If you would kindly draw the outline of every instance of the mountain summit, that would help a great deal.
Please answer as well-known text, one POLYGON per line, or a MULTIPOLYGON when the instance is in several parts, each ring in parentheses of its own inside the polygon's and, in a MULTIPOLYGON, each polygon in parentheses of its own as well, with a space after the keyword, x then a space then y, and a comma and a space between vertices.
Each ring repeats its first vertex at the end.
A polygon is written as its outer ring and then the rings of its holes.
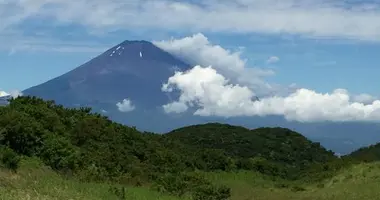
POLYGON ((32 95, 54 100, 58 103, 68 106, 89 106, 104 110, 116 108, 116 103, 126 99, 136 105, 145 109, 152 109, 169 102, 171 97, 161 91, 161 86, 168 78, 174 74, 175 70, 185 70, 189 69, 189 65, 185 63, 147 41, 125 41, 108 50, 86 63, 63 75, 23 91, 23 95, 32 95))

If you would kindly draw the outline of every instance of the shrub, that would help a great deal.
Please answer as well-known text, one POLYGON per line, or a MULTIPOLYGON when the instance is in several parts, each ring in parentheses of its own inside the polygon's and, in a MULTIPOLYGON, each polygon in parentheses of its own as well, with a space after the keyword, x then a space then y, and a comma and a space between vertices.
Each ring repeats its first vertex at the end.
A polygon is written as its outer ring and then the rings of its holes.
POLYGON ((15 171, 18 169, 20 160, 21 160, 20 156, 18 154, 8 147, 1 147, 0 150, 0 155, 1 161, 4 165, 5 167, 14 171, 15 171))
POLYGON ((230 188, 223 186, 216 186, 204 178, 201 174, 195 173, 182 173, 176 174, 170 173, 157 179, 155 183, 154 189, 164 193, 169 193, 173 195, 179 196, 183 196, 187 194, 190 194, 194 200, 227 200, 231 195, 230 188))
POLYGON ((5 144, 18 153, 23 155, 32 156, 37 155, 40 148, 42 144, 42 136, 45 132, 43 128, 39 122, 35 121, 32 117, 25 113, 13 110, 8 109, 9 111, 0 117, 0 127, 2 127, 1 139, 1 143, 5 144))
POLYGON ((293 186, 291 190, 294 192, 299 192, 306 191, 306 189, 304 187, 300 186, 293 186))
POLYGON ((62 137, 55 135, 51 134, 44 139, 44 145, 41 151, 41 155, 40 156, 45 163, 50 166, 54 169, 61 170, 71 170, 75 169, 76 166, 79 161, 79 154, 75 147, 66 139, 62 137))
POLYGON ((203 186, 197 187, 194 193, 193 194, 193 199, 196 200, 226 200, 230 198, 231 196, 231 192, 229 187, 224 186, 204 185, 203 186))
POLYGON ((165 193, 169 193, 173 195, 182 196, 186 194, 187 193, 192 193, 195 189, 197 187, 204 185, 208 185, 212 184, 208 181, 201 175, 197 173, 186 173, 182 172, 184 173, 169 173, 161 176, 156 179, 153 188, 158 191, 165 193))
POLYGON ((117 187, 111 187, 110 186, 109 191, 112 193, 116 195, 119 200, 125 200, 127 199, 126 192, 126 188, 124 187, 119 188, 117 187))

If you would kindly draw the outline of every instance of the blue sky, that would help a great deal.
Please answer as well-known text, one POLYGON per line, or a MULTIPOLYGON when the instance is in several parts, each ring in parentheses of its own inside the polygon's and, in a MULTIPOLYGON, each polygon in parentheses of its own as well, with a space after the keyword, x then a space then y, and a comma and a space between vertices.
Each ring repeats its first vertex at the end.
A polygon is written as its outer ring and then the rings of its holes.
POLYGON ((201 1, 147 0, 124 1, 120 0, 0 0, 0 79, 0 91, 22 90, 50 79, 76 67, 109 48, 125 40, 139 39, 153 41, 168 40, 172 37, 179 38, 201 33, 212 43, 233 51, 243 48, 241 57, 248 60, 247 66, 273 70, 276 75, 265 77, 267 81, 282 85, 296 84, 301 87, 324 93, 339 88, 343 88, 354 94, 366 93, 375 97, 380 96, 378 85, 380 41, 380 1, 288 0, 279 1, 273 0, 205 0, 201 1), (267 60, 271 57, 278 57, 277 62, 268 64, 267 60))

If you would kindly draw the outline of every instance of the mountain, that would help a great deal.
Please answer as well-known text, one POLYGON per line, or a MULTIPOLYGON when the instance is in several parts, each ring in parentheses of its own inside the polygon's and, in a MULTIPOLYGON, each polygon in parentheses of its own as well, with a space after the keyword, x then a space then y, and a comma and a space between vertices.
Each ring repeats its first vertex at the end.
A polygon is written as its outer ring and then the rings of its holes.
POLYGON ((77 107, 84 106, 93 108, 94 111, 106 114, 113 120, 118 121, 131 126, 135 126, 144 130, 157 131, 163 132, 169 129, 163 128, 168 122, 167 116, 164 113, 161 106, 178 97, 175 93, 168 94, 161 91, 162 84, 177 70, 181 71, 190 69, 190 65, 185 63, 147 41, 124 41, 108 50, 84 64, 60 76, 39 85, 30 88, 23 91, 23 95, 29 95, 41 97, 69 107, 77 107), (128 99, 136 110, 127 109, 124 113, 118 110, 117 103, 122 103, 123 99, 128 99))
POLYGON ((4 96, 0 97, 0 106, 3 106, 8 104, 8 99, 9 101, 10 96, 4 96))
POLYGON ((284 127, 301 133, 308 138, 319 142, 327 148, 336 151, 341 154, 346 154, 358 148, 380 141, 380 125, 373 123, 332 123, 328 122, 320 123, 308 123, 290 122, 279 116, 255 117, 237 117, 231 118, 194 116, 190 112, 178 114, 165 114, 161 106, 178 98, 178 93, 165 93, 161 91, 161 87, 176 70, 184 71, 190 69, 191 66, 148 41, 124 41, 84 64, 60 76, 46 82, 23 91, 23 95, 30 95, 40 97, 70 107, 84 106, 93 108, 93 111, 103 113, 113 120, 131 126, 136 126, 139 130, 165 133, 177 128, 194 124, 213 122, 228 123, 234 125, 240 125, 251 128, 266 127, 284 127), (116 103, 122 103, 124 98, 128 108, 119 110, 116 103))
POLYGON ((48 81, 40 85, 29 88, 22 93, 25 95, 33 95, 48 99, 53 99, 58 103, 70 106, 80 105, 83 106, 92 106, 104 109, 111 108, 116 108, 116 103, 121 101, 126 98, 132 101, 136 107, 142 107, 148 110, 153 109, 170 101, 171 97, 161 91, 161 85, 173 74, 176 69, 181 70, 185 70, 189 69, 189 65, 177 59, 168 53, 160 49, 149 42, 145 41, 125 41, 105 52, 99 56, 63 75, 48 81))

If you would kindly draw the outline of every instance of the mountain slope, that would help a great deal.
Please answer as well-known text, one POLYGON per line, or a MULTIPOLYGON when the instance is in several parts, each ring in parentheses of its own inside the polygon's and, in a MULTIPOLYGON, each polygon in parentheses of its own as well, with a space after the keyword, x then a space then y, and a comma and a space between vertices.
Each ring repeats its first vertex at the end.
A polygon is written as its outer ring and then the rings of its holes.
POLYGON ((116 103, 121 101, 126 98, 131 100, 137 107, 142 107, 145 109, 153 109, 170 101, 171 97, 161 91, 161 86, 168 78, 174 74, 174 70, 185 70, 189 69, 189 65, 177 59, 168 53, 160 49, 151 43, 146 41, 126 41, 113 47, 97 57, 67 73, 46 82, 23 91, 23 95, 32 95, 55 101, 66 106, 84 105, 106 110, 116 108, 116 103))
POLYGON ((380 143, 379 143, 365 147, 363 147, 349 154, 348 156, 357 160, 362 161, 369 162, 380 161, 380 143))
POLYGON ((10 99, 10 96, 4 96, 0 97, 0 106, 3 106, 8 104, 8 100, 10 99))

